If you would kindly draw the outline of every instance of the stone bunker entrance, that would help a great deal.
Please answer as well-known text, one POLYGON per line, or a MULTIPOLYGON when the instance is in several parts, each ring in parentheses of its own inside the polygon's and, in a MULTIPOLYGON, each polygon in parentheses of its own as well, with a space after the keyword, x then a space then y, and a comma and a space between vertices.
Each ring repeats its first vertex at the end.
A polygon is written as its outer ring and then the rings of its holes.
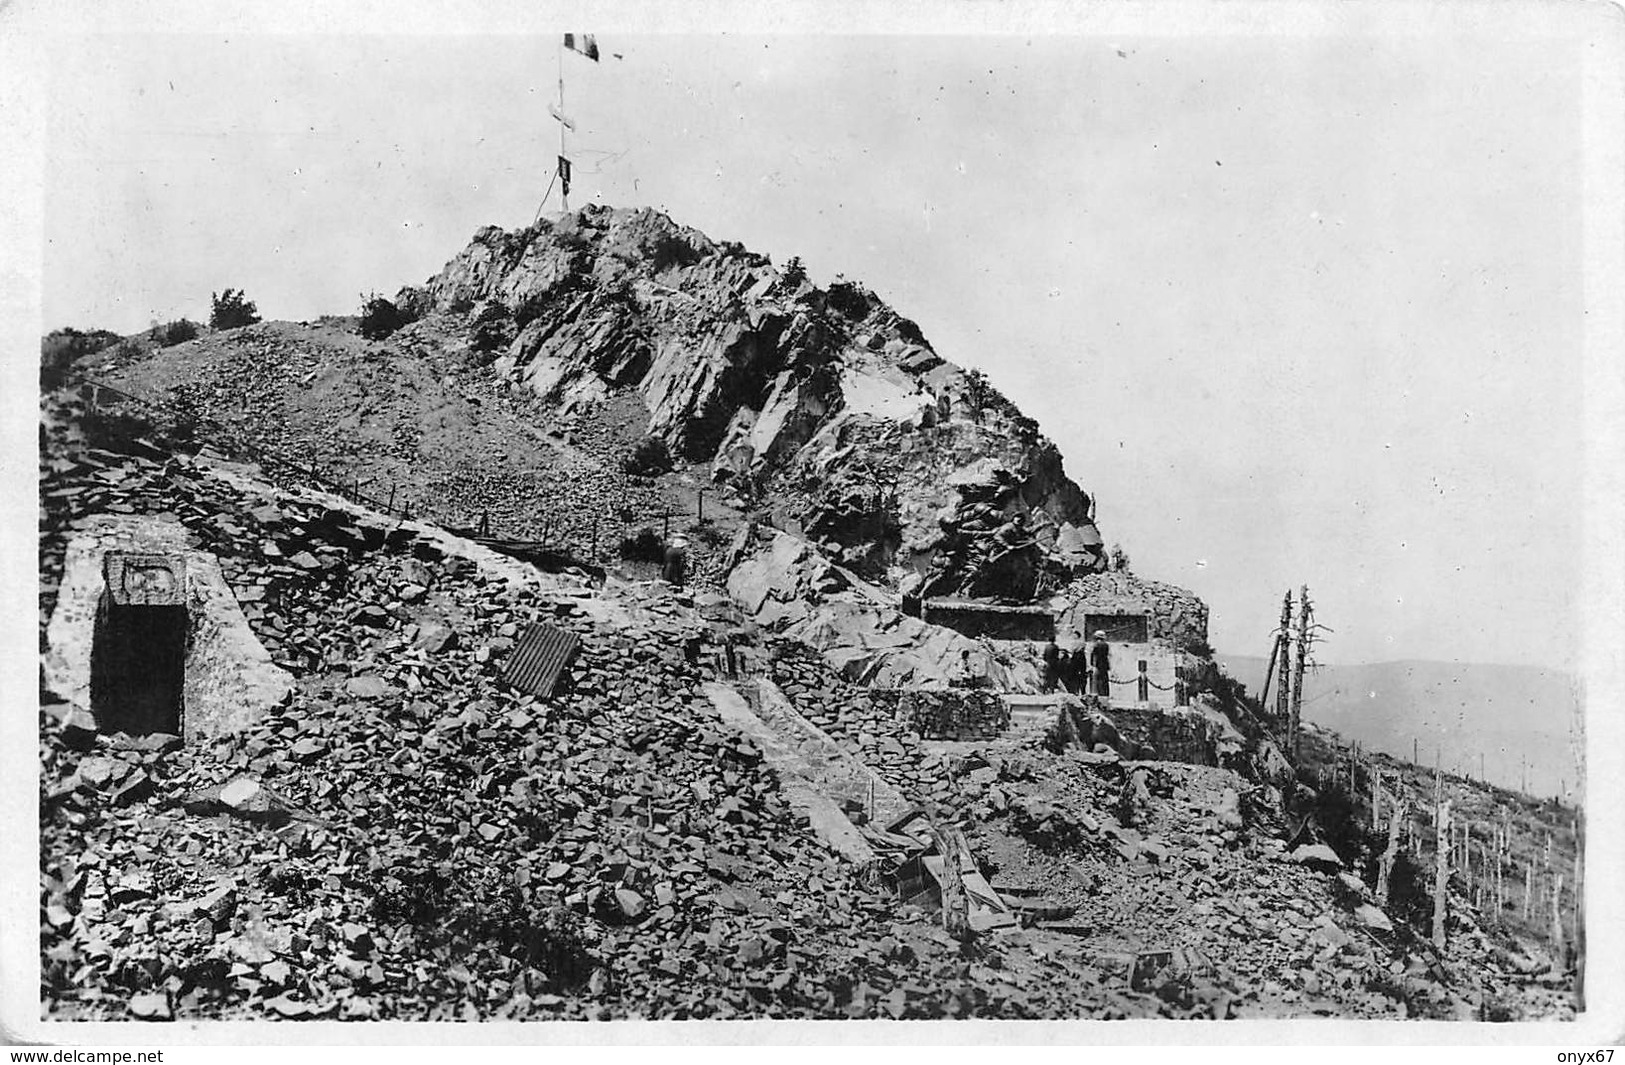
POLYGON ((103 559, 104 588, 97 607, 90 658, 90 695, 92 712, 103 731, 142 735, 157 733, 181 734, 183 717, 189 618, 186 596, 185 556, 111 551, 103 559))
POLYGON ((216 558, 190 540, 187 529, 169 518, 101 514, 76 526, 65 551, 63 580, 48 628, 42 682, 69 704, 89 712, 101 733, 174 734, 188 742, 235 732, 260 719, 290 693, 293 677, 276 665, 253 632, 216 558))

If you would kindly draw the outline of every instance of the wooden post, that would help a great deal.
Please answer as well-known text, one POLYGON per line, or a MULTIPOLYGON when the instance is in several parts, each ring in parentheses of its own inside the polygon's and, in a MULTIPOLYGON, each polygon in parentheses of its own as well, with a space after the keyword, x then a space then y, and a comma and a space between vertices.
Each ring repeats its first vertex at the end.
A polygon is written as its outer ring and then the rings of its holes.
POLYGON ((389 512, 394 512, 394 507, 398 485, 392 483, 389 501, 386 508, 389 512))
POLYGON ((663 516, 663 526, 662 541, 669 541, 670 537, 670 522, 671 512, 668 506, 663 516))
POLYGON ((1450 801, 1445 801, 1437 807, 1436 817, 1434 907, 1432 937, 1435 947, 1442 951, 1446 943, 1446 908, 1447 886, 1450 864, 1450 801))
POLYGON ((705 492, 704 486, 698 489, 697 523, 703 524, 704 520, 704 512, 703 508, 705 492))
POLYGON ((589 561, 595 562, 597 557, 598 547, 599 515, 595 512, 593 520, 591 539, 591 547, 589 557, 589 561))

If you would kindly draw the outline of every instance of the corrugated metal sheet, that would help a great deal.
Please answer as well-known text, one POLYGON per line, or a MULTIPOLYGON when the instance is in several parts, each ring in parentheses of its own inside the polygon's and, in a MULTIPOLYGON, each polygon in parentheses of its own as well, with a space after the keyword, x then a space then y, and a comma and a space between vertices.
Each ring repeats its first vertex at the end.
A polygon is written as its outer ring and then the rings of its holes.
POLYGON ((575 634, 544 622, 538 622, 525 631, 504 666, 503 677, 511 685, 533 695, 545 698, 551 694, 560 677, 579 647, 579 639, 575 634))
POLYGON ((110 551, 103 556, 103 572, 110 601, 117 606, 152 606, 177 607, 186 605, 186 564, 183 556, 140 552, 110 551))

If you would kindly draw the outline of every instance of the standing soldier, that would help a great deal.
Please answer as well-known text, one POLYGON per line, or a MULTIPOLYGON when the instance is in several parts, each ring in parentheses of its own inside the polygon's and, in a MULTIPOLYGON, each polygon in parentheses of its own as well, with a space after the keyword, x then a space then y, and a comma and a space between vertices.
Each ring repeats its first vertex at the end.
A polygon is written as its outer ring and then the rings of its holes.
POLYGON ((1056 643, 1052 640, 1045 645, 1042 654, 1043 663, 1042 680, 1042 687, 1045 692, 1052 692, 1059 688, 1062 674, 1062 658, 1060 650, 1056 643))
POLYGON ((1094 645, 1091 655, 1095 694, 1108 698, 1110 694, 1110 651, 1105 632, 1097 630, 1094 635, 1094 645))
POLYGON ((686 542, 679 537, 666 546, 660 578, 679 590, 683 587, 686 576, 686 542))

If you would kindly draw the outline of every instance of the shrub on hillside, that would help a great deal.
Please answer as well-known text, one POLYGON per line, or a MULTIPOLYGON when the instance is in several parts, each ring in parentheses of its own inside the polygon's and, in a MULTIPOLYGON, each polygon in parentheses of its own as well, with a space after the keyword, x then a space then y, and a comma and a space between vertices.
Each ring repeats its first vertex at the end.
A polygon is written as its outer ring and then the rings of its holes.
MULTIPOLYGON (((1315 791, 1311 809, 1316 823, 1321 829, 1327 843, 1343 859, 1356 867, 1363 856, 1368 856, 1378 841, 1364 828, 1355 799, 1338 776, 1323 781, 1315 791)), ((1314 781, 1308 777, 1307 767, 1300 766, 1298 771, 1299 779, 1313 788, 1314 781)))
POLYGON ((654 239, 646 250, 647 257, 654 270, 658 272, 673 266, 688 266, 700 260, 700 254, 694 247, 677 235, 669 233, 663 233, 654 239))
POLYGON ((212 308, 209 325, 212 329, 231 329, 256 324, 261 320, 255 304, 247 299, 241 289, 226 288, 222 293, 211 293, 212 308))
POLYGON ((69 367, 80 358, 101 350, 119 342, 119 335, 110 331, 98 329, 87 331, 66 327, 52 332, 43 337, 41 343, 41 364, 42 386, 49 389, 61 384, 69 367))
POLYGON ((1431 935, 1434 902, 1433 897, 1433 870, 1423 866, 1408 851, 1402 850, 1397 853, 1390 877, 1390 889, 1386 910, 1392 918, 1402 921, 1420 935, 1431 935))
POLYGON ((159 347, 168 347, 195 339, 199 333, 199 325, 184 318, 158 326, 153 333, 159 347))
POLYGON ((364 300, 357 332, 365 338, 375 340, 387 337, 400 328, 414 320, 393 302, 374 293, 364 300))
POLYGON ((417 286, 403 286, 396 294, 393 301, 403 314, 407 316, 407 321, 417 321, 435 310, 434 299, 426 288, 417 286))
POLYGON ((926 346, 925 338, 918 325, 910 319, 899 317, 896 322, 895 328, 900 338, 908 343, 922 346, 926 346))
POLYGON ((673 467, 673 459, 665 442, 661 437, 651 434, 642 438, 621 461, 623 472, 638 476, 653 476, 670 471, 673 467))
POLYGON ((486 304, 471 324, 470 347, 480 358, 475 360, 481 365, 487 365, 494 359, 496 351, 511 342, 515 331, 513 322, 505 306, 494 301, 486 304))
POLYGON ((784 268, 782 279, 785 286, 792 290, 800 287, 807 280, 807 273, 802 260, 798 255, 790 259, 784 268))
POLYGON ((691 527, 691 531, 696 539, 707 546, 715 548, 723 546, 730 542, 732 535, 714 523, 709 517, 703 521, 694 523, 691 527))
POLYGON ((619 546, 619 555, 623 560, 659 563, 664 562, 666 545, 659 535, 651 528, 645 527, 632 536, 623 538, 619 546))
POLYGON ((991 388, 984 372, 976 368, 972 368, 965 373, 965 397, 973 419, 979 422, 988 399, 991 388))
POLYGON ((858 286, 843 279, 836 279, 829 287, 826 294, 828 306, 837 313, 853 321, 861 321, 871 312, 868 298, 858 286))

